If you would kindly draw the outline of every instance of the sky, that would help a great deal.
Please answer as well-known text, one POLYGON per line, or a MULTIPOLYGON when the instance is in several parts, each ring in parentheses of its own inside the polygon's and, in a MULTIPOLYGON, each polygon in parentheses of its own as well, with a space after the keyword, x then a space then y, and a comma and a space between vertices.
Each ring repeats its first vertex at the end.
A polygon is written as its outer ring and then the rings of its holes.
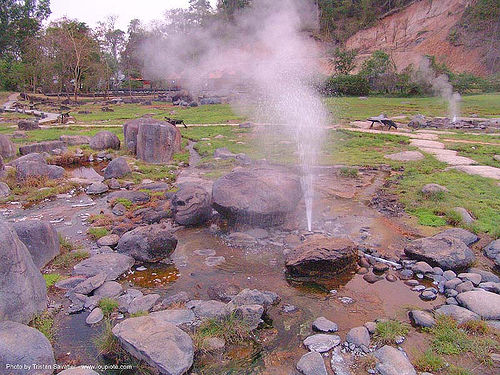
MULTIPOLYGON (((97 22, 104 20, 107 16, 112 15, 118 16, 117 23, 117 27, 126 32, 130 19, 138 18, 145 24, 149 23, 151 20, 161 18, 165 9, 180 8, 187 8, 190 0, 90 0, 51 0, 51 14, 49 21, 55 20, 65 16, 69 18, 75 18, 85 22, 92 27, 96 26, 97 22)), ((216 4, 217 0, 211 0, 212 5, 216 4)))

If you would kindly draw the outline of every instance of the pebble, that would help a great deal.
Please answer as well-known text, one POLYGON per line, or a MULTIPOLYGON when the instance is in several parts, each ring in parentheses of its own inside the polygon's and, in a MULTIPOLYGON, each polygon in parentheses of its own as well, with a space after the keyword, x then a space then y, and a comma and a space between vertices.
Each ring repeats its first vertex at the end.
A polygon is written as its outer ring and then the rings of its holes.
POLYGON ((405 281, 405 284, 409 286, 413 286, 412 287, 416 286, 420 284, 417 280, 412 279, 410 280, 405 281))

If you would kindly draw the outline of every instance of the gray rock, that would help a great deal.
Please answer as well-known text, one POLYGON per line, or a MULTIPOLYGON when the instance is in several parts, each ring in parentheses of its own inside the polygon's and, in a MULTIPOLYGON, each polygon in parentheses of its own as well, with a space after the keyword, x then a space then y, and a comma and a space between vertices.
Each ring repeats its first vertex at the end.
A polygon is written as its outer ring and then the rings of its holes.
POLYGON ((120 150, 120 141, 115 134, 108 131, 101 131, 92 137, 89 142, 90 147, 94 150, 102 150, 111 149, 120 150))
POLYGON ((2 134, 0 134, 0 156, 7 159, 12 157, 15 156, 16 152, 16 148, 12 142, 6 135, 2 134))
POLYGON ((438 236, 423 238, 411 241, 410 244, 405 247, 405 253, 412 258, 423 260, 431 264, 436 265, 444 269, 451 269, 464 268, 470 265, 475 260, 475 256, 471 249, 461 240, 454 237, 442 235, 438 236))
POLYGON ((99 375, 98 373, 90 369, 83 366, 79 366, 81 367, 76 367, 67 369, 62 371, 63 372, 58 373, 58 375, 99 375))
POLYGON ((346 338, 346 342, 351 343, 358 347, 364 346, 369 347, 370 343, 370 336, 368 331, 366 327, 362 326, 358 327, 353 328, 347 333, 346 338))
POLYGON ((264 226, 277 225, 283 223, 288 214, 294 211, 302 197, 302 191, 299 177, 281 169, 266 167, 257 168, 234 171, 216 180, 213 185, 212 196, 214 208, 223 216, 231 221, 264 226))
POLYGON ((45 157, 42 154, 38 153, 34 153, 26 155, 25 155, 18 158, 10 162, 8 165, 12 166, 16 168, 19 164, 30 161, 31 162, 35 162, 45 164, 47 164, 45 157))
POLYGON ((78 284, 73 290, 74 293, 82 294, 87 295, 91 293, 93 291, 101 286, 105 282, 107 275, 102 272, 94 276, 90 277, 84 281, 78 284))
POLYGON ((376 325, 377 326, 375 322, 366 322, 364 325, 364 326, 368 331, 371 334, 375 333, 376 329, 376 325))
POLYGON ((495 293, 500 294, 500 283, 489 282, 479 283, 479 287, 487 291, 495 293))
POLYGON ((104 318, 103 311, 99 308, 98 307, 93 309, 86 319, 86 323, 89 325, 91 325, 95 324, 99 322, 104 318))
POLYGON ((123 290, 122 285, 115 281, 107 281, 94 291, 94 295, 99 297, 102 298, 113 298, 117 297, 121 294, 123 290))
POLYGON ((431 314, 424 311, 418 310, 413 310, 409 312, 409 316, 415 324, 416 326, 421 327, 432 327, 434 326, 436 322, 432 315, 431 314))
POLYGON ((460 240, 466 244, 468 246, 478 241, 480 239, 475 234, 471 232, 461 228, 452 228, 444 231, 434 236, 436 238, 441 238, 449 236, 449 237, 453 237, 460 240))
POLYGON ((328 373, 325 365, 324 360, 321 354, 317 352, 309 352, 302 356, 297 365, 297 370, 301 372, 301 374, 306 375, 327 375, 328 373))
POLYGON ((75 277, 71 277, 65 278, 55 283, 54 286, 59 289, 65 290, 69 290, 74 288, 78 285, 88 279, 82 276, 73 276, 75 277))
POLYGON ((118 157, 110 162, 104 170, 104 179, 121 178, 132 172, 125 158, 123 157, 118 157))
POLYGON ((449 192, 449 190, 445 187, 438 184, 430 183, 432 184, 427 184, 422 187, 421 192, 426 195, 433 194, 435 194, 443 192, 449 192))
POLYGON ((137 135, 136 152, 137 158, 150 163, 160 164, 169 162, 175 153, 180 151, 181 147, 181 133, 176 127, 166 122, 157 120, 150 118, 143 118, 136 121, 142 121, 138 126, 137 135))
POLYGON ((34 263, 39 268, 43 267, 58 255, 60 254, 60 246, 58 234, 54 227, 48 221, 36 220, 15 222, 12 225, 19 238, 25 245, 30 253, 34 263))
POLYGON ((411 363, 404 353, 393 347, 386 345, 381 348, 375 351, 374 355, 377 359, 379 361, 376 366, 376 370, 382 375, 417 375, 416 371, 411 363))
POLYGON ((18 129, 24 131, 28 131, 40 129, 40 127, 37 121, 24 120, 20 120, 19 122, 18 120, 18 129))
POLYGON ((189 295, 186 292, 182 291, 173 295, 165 297, 165 298, 161 303, 163 307, 168 307, 173 304, 180 303, 185 303, 189 301, 190 299, 189 295))
MULTIPOLYGON (((2 199, 8 197, 11 193, 11 191, 9 187, 6 183, 2 182, 0 182, 0 199, 2 199)), ((1 171, 0 173, 0 178, 1 176, 1 171)))
POLYGON ((456 207, 452 209, 454 210, 453 211, 460 215, 461 219, 462 217, 462 222, 466 224, 472 224, 475 220, 471 215, 465 208, 461 207, 456 207))
POLYGON ((196 319, 195 315, 192 310, 186 309, 171 309, 167 310, 163 310, 152 313, 149 315, 161 321, 171 323, 177 326, 187 324, 189 325, 194 323, 196 319))
POLYGON ((341 354, 339 347, 337 347, 332 351, 331 356, 331 360, 330 362, 332 370, 334 371, 335 375, 351 375, 353 374, 341 354))
POLYGON ((459 278, 465 281, 466 280, 470 281, 475 286, 479 285, 480 284, 482 280, 482 276, 481 275, 476 273, 472 273, 468 272, 469 273, 462 273, 458 274, 458 278, 459 278))
POLYGON ((129 190, 125 191, 121 190, 123 191, 118 191, 110 193, 107 197, 107 201, 110 202, 120 198, 129 200, 133 203, 137 203, 141 204, 144 203, 149 202, 150 198, 150 196, 144 192, 138 191, 133 191, 129 190))
POLYGON ((197 300, 193 300, 186 304, 186 308, 191 309, 194 313, 197 318, 200 319, 221 318, 230 315, 230 307, 226 304, 219 301, 212 300, 206 301, 197 300))
POLYGON ((161 224, 156 224, 144 227, 139 227, 124 234, 120 239, 117 246, 117 252, 131 256, 137 260, 145 262, 155 262, 167 258, 175 249, 177 245, 177 240, 174 235, 172 228, 168 225, 163 223, 161 224))
POLYGON ((498 240, 493 241, 487 245, 484 249, 484 253, 487 257, 491 259, 495 259, 500 253, 500 239, 496 239, 498 240))
POLYGON ((322 334, 316 334, 306 338, 303 343, 310 351, 315 352, 324 353, 322 352, 327 352, 336 346, 340 344, 341 341, 340 336, 336 335, 322 334))
POLYGON ((322 332, 334 332, 338 331, 338 328, 337 324, 329 320, 324 317, 318 317, 312 324, 312 328, 317 331, 322 332))
POLYGON ((64 168, 57 166, 53 165, 49 165, 45 163, 31 161, 18 162, 16 168, 16 177, 18 181, 26 180, 31 177, 46 177, 50 179, 58 179, 62 178, 65 172, 64 168))
POLYGON ((108 191, 109 189, 108 185, 102 182, 95 182, 93 183, 87 187, 86 192, 87 194, 92 195, 102 194, 108 191))
POLYGON ((264 306, 264 308, 279 302, 279 297, 276 293, 268 291, 261 291, 254 289, 244 289, 233 298, 230 303, 235 306, 247 305, 251 305, 255 304, 264 306))
POLYGON ((444 276, 446 280, 451 280, 456 278, 457 276, 455 272, 451 270, 447 270, 443 272, 443 278, 444 276))
POLYGON ((53 372, 52 366, 56 363, 54 357, 53 349, 49 341, 42 333, 35 329, 19 323, 11 321, 0 321, 0 367, 5 375, 13 374, 32 375, 51 375, 53 372), (10 372, 8 365, 20 365, 21 369, 16 369, 10 372), (40 365, 40 370, 29 369, 34 364, 40 365), (48 369, 42 369, 45 365, 48 369))
POLYGON ((474 287, 472 283, 473 282, 468 281, 458 284, 455 288, 455 290, 459 293, 468 292, 466 291, 471 291, 474 287))
POLYGON ((458 303, 454 297, 448 297, 447 299, 446 297, 445 303, 449 305, 458 305, 458 303))
POLYGON ((489 282, 500 283, 500 277, 499 277, 491 272, 482 269, 476 268, 470 268, 467 272, 479 274, 481 275, 481 282, 489 282))
POLYGON ((262 321, 262 316, 264 312, 264 307, 260 305, 255 304, 251 305, 243 305, 239 306, 234 310, 234 314, 245 322, 251 330, 255 330, 259 325, 262 321))
POLYGON ((118 235, 114 234, 110 234, 110 235, 105 236, 98 239, 97 241, 97 245, 101 247, 107 246, 112 247, 116 246, 118 243, 120 238, 118 235))
POLYGON ((85 145, 90 143, 91 136, 75 135, 60 135, 59 140, 70 146, 81 145, 85 145))
POLYGON ((114 205, 112 209, 112 213, 117 216, 123 216, 127 211, 126 207, 121 203, 118 203, 114 205))
POLYGON ((179 329, 175 325, 150 316, 141 316, 143 317, 130 318, 116 325, 113 329, 113 333, 118 339, 126 351, 138 359, 144 361, 163 374, 176 375, 181 375, 186 373, 191 367, 193 363, 194 350, 192 341, 188 334, 179 329))
POLYGON ((73 275, 83 275, 88 277, 97 275, 102 272, 104 272, 108 281, 117 279, 122 274, 130 269, 134 263, 134 259, 131 257, 123 254, 113 253, 101 253, 86 259, 74 266, 73 275))
POLYGON ((172 197, 172 210, 175 222, 180 225, 190 226, 195 225, 201 225, 207 222, 212 217, 211 196, 203 187, 190 183, 184 183, 172 197))
POLYGON ((19 238, 14 229, 7 223, 0 220, 0 320, 10 320, 23 323, 28 323, 36 315, 45 310, 47 304, 46 283, 39 270, 35 264, 27 248, 19 238))
POLYGON ((480 320, 480 316, 477 314, 465 308, 459 306, 451 305, 443 305, 435 310, 435 314, 441 314, 453 317, 459 324, 463 323, 470 320, 480 320))
POLYGON ((444 285, 445 289, 454 289, 463 282, 462 281, 462 280, 458 278, 454 278, 454 279, 449 280, 444 283, 444 285))
POLYGON ((117 301, 119 305, 118 309, 121 313, 125 313, 127 312, 131 302, 136 298, 142 297, 143 293, 141 291, 134 289, 128 289, 125 293, 117 298, 117 301))
POLYGON ((500 295, 482 290, 477 291, 475 290, 458 294, 456 298, 460 305, 477 314, 482 318, 488 320, 500 320, 500 295))
POLYGON ((128 312, 130 314, 134 314, 140 312, 147 312, 153 307, 160 297, 160 295, 156 294, 149 294, 140 297, 134 298, 130 304, 129 303, 128 312))
POLYGON ((58 141, 47 141, 26 145, 19 147, 19 153, 22 155, 26 155, 32 153, 52 153, 50 154, 56 153, 56 150, 65 150, 66 146, 64 142, 58 141))

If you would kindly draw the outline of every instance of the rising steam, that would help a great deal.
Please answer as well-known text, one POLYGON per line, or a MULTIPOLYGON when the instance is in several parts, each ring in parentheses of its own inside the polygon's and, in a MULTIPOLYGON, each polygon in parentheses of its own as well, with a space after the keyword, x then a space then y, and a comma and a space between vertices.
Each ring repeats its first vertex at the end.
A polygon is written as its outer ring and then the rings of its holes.
POLYGON ((221 89, 233 94, 238 93, 235 101, 240 104, 237 108, 250 110, 253 117, 258 121, 284 126, 295 139, 303 172, 302 181, 306 205, 308 229, 312 226, 313 176, 311 168, 316 164, 323 130, 328 121, 328 113, 314 87, 318 66, 318 50, 313 40, 304 31, 315 27, 315 19, 311 16, 316 14, 313 4, 303 0, 254 0, 251 8, 245 9, 230 26, 215 24, 208 28, 198 28, 173 35, 162 35, 149 39, 142 48, 145 66, 145 78, 164 79, 170 77, 180 77, 184 85, 194 94, 201 93, 206 87, 207 78, 216 74, 223 74, 228 78, 221 89))

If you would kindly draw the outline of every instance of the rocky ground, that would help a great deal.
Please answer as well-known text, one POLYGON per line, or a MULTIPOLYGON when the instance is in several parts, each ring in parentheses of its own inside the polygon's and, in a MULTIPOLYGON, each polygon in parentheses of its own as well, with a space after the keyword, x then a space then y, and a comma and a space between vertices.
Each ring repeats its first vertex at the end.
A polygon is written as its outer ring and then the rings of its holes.
MULTIPOLYGON (((0 152, 7 161, 0 164, 2 202, 0 228, 0 367, 8 374, 53 374, 67 367, 61 374, 127 373, 198 374, 415 374, 419 371, 440 374, 495 374, 499 369, 500 280, 497 274, 500 263, 500 241, 457 227, 426 234, 409 224, 400 205, 381 190, 392 172, 386 168, 347 168, 340 165, 317 167, 314 232, 306 231, 303 197, 298 168, 275 164, 217 147, 212 164, 202 161, 193 143, 184 142, 178 129, 167 123, 146 117, 124 124, 122 142, 114 132, 101 131, 92 136, 68 135, 59 141, 37 142, 20 147, 20 157, 8 136, 0 135, 0 152), (171 161, 179 152, 190 152, 190 163, 171 161), (30 369, 13 367, 24 363, 40 367, 30 369), (230 168, 222 171, 217 166, 230 160, 230 168), (95 365, 94 370, 77 367, 95 365)), ((446 193, 447 188, 436 183, 420 186, 423 197, 446 193)))

